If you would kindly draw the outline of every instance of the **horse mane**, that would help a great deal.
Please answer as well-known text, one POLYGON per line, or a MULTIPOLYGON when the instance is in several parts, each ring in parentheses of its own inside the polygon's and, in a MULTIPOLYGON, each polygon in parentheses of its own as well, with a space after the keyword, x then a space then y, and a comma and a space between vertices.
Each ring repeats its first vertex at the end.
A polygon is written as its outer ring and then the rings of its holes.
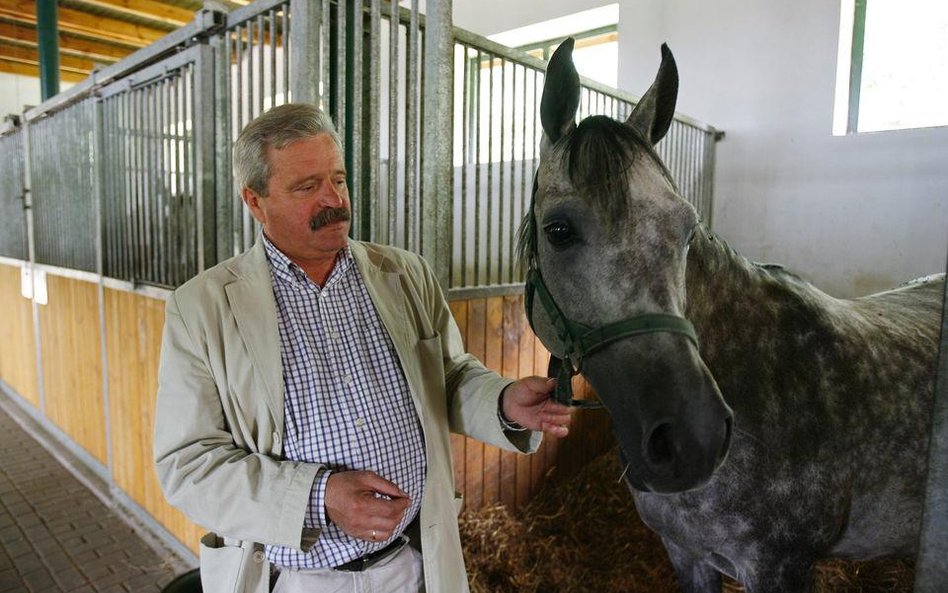
MULTIPOLYGON (((549 153, 554 157, 564 160, 570 181, 582 198, 594 208, 604 211, 607 225, 617 225, 629 211, 631 196, 628 172, 638 156, 643 154, 659 167, 663 176, 677 193, 677 187, 669 171, 651 144, 633 127, 603 115, 595 115, 583 119, 576 128, 556 142, 549 153)), ((520 226, 518 241, 518 253, 522 263, 528 267, 535 256, 537 247, 536 223, 533 208, 537 186, 537 181, 535 176, 530 210, 520 226)))

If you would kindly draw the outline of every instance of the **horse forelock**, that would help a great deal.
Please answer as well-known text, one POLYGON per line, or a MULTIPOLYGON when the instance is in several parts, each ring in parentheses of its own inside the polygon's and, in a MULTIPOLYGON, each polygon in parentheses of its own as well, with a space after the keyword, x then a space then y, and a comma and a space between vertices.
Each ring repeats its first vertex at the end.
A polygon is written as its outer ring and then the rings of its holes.
MULTIPOLYGON (((658 168, 662 176, 677 193, 677 187, 669 171, 650 143, 633 127, 603 115, 586 117, 575 129, 557 141, 550 152, 549 158, 557 160, 565 169, 570 183, 589 206, 604 213, 603 219, 608 230, 613 230, 625 221, 630 213, 632 196, 629 172, 638 157, 643 155, 658 168)), ((532 207, 531 212, 524 218, 519 231, 518 252, 523 264, 528 265, 536 255, 537 247, 536 221, 532 207)), ((535 199, 536 181, 531 205, 535 199)))

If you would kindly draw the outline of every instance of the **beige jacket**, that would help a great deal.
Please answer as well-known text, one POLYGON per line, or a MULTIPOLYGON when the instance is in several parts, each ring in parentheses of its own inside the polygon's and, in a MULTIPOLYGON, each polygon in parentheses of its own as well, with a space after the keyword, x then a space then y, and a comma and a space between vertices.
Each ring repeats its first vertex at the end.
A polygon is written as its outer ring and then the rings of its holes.
MULTIPOLYGON (((263 543, 310 549, 320 531, 301 527, 319 465, 283 460, 284 396, 276 307, 263 244, 259 241, 248 251, 201 274, 176 290, 168 299, 159 375, 154 446, 157 473, 168 501, 197 523, 214 531, 201 539, 201 569, 205 592, 260 593, 267 590, 269 567, 263 555, 263 543)), ((352 241, 351 250, 375 306, 393 342, 404 371, 423 428, 427 458, 426 488, 420 511, 420 534, 427 593, 456 593, 468 590, 457 525, 449 429, 512 451, 533 452, 541 442, 539 433, 504 433, 496 415, 498 395, 509 382, 464 352, 460 334, 437 282, 422 258, 399 249, 352 241)))

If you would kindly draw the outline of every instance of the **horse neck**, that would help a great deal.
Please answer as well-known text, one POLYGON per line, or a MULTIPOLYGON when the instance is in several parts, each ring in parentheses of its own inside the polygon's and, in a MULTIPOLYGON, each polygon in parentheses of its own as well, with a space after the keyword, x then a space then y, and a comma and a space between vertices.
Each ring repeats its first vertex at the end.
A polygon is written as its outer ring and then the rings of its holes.
POLYGON ((801 303, 804 309, 809 308, 806 302, 817 295, 811 293, 812 287, 779 268, 755 264, 735 251, 723 240, 702 226, 696 231, 689 250, 686 275, 687 291, 686 315, 696 328, 701 345, 702 357, 712 370, 716 366, 734 367, 743 363, 730 357, 749 356, 757 351, 769 332, 779 331, 777 321, 788 308, 796 309, 801 303))
POLYGON ((728 243, 700 224, 691 242, 688 256, 686 276, 687 290, 687 316, 697 326, 705 326, 713 321, 733 318, 730 314, 746 310, 751 304, 753 289, 759 282, 756 266, 731 248, 728 243))

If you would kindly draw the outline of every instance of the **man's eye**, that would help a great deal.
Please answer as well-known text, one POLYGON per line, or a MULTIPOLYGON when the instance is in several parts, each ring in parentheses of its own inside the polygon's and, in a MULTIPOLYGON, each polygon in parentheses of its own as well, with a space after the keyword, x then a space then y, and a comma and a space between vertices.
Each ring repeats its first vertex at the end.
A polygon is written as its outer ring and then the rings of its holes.
POLYGON ((543 228, 550 244, 556 247, 563 247, 571 243, 575 240, 575 235, 570 225, 565 222, 559 221, 550 224, 543 228))

